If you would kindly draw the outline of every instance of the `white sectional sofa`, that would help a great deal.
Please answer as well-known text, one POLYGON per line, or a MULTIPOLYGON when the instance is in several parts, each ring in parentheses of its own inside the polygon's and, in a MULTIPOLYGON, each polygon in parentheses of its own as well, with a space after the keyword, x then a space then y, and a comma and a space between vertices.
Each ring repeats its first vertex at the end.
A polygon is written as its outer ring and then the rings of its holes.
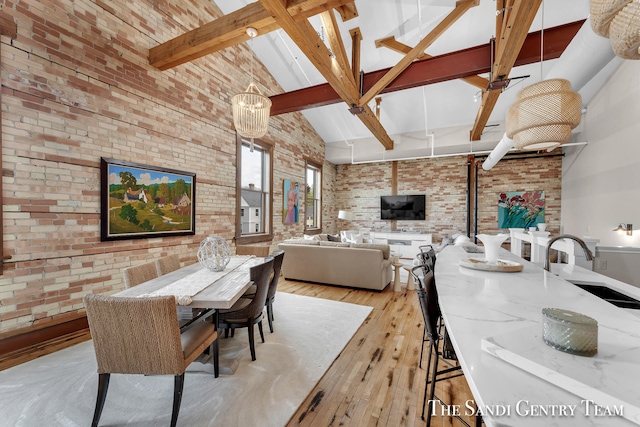
POLYGON ((390 255, 389 245, 362 243, 347 243, 318 240, 297 239, 284 241, 277 246, 286 252, 282 268, 283 276, 288 279, 312 282, 349 287, 369 289, 381 291, 392 281, 392 262, 390 255))

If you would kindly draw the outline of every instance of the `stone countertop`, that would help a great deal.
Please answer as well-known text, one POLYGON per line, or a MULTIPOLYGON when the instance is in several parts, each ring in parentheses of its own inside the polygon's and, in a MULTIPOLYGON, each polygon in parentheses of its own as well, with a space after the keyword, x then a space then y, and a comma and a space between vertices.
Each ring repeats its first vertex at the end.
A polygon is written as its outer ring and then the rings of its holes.
MULTIPOLYGON (((494 413, 484 415, 485 425, 544 426, 619 426, 640 424, 640 393, 637 382, 640 377, 640 320, 637 311, 618 308, 564 280, 568 278, 603 283, 631 296, 640 297, 638 289, 574 265, 554 265, 551 273, 501 248, 499 258, 524 264, 522 272, 510 273, 472 270, 458 265, 461 259, 484 258, 484 254, 469 254, 458 246, 448 246, 438 254, 435 275, 443 317, 478 407, 494 413), (585 314, 596 319, 599 325, 599 353, 591 358, 570 355, 550 348, 541 340, 542 322, 541 310, 546 307, 557 307, 585 314), (621 409, 624 416, 615 416, 621 409), (634 423, 623 417, 634 418, 634 423)), ((465 402, 453 402, 462 405, 461 410, 465 411, 465 402)))

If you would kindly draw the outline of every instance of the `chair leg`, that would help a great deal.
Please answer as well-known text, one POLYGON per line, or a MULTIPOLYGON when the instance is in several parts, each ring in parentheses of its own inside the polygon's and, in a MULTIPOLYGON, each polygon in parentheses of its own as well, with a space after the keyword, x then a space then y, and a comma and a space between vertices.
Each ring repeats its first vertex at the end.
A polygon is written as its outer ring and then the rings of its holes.
POLYGON ((109 384, 110 377, 110 373, 103 373, 99 375, 98 390, 95 409, 92 423, 92 427, 97 427, 99 422, 106 398, 107 393, 109 384))
POLYGON ((426 325, 424 329, 423 328, 423 333, 421 349, 419 363, 419 368, 422 368, 422 363, 424 348, 424 346, 426 338, 426 325))
POLYGON ((171 427, 175 427, 177 423, 182 396, 183 389, 184 383, 184 372, 180 375, 176 375, 174 379, 174 391, 173 406, 171 422, 171 427))
POLYGON ((256 360, 255 350, 254 337, 254 326, 252 322, 251 321, 248 327, 248 333, 250 349, 252 361, 256 360))
MULTIPOLYGON (((433 379, 430 380, 431 365, 431 361, 433 353, 433 347, 430 341, 428 347, 429 354, 427 360, 427 365, 425 369, 426 373, 425 378, 425 391, 422 410, 422 414, 421 416, 422 420, 425 420, 425 412, 427 397, 427 391, 429 385, 433 379)), ((423 345, 424 347, 424 340, 423 345)))
MULTIPOLYGON (((432 404, 435 394, 436 381, 436 377, 437 373, 439 356, 437 347, 435 347, 435 357, 431 382, 430 392, 429 403, 427 410, 427 422, 426 427, 429 427, 431 422, 432 408, 432 404)), ((432 346, 433 348, 433 343, 432 346)), ((425 392, 426 394, 426 389, 425 392)))
POLYGON ((214 377, 217 378, 219 377, 219 353, 218 340, 216 339, 211 345, 211 349, 213 357, 214 367, 214 377))
POLYGON ((262 343, 264 343, 265 342, 263 330, 262 322, 261 319, 258 323, 259 332, 260 334, 262 343))
POLYGON ((272 333, 274 332, 273 327, 273 311, 272 304, 271 300, 267 300, 267 315, 270 332, 272 333))

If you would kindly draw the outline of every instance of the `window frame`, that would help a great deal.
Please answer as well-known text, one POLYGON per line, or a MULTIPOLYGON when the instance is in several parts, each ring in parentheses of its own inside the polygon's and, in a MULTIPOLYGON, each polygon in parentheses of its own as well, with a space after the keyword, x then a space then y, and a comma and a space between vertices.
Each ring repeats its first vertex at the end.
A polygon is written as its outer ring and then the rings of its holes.
POLYGON ((244 141, 248 146, 249 142, 236 132, 236 219, 235 240, 236 244, 247 244, 259 242, 272 241, 273 237, 273 175, 274 145, 267 141, 260 139, 254 139, 254 146, 258 147, 268 153, 269 159, 268 158, 269 176, 267 179, 269 184, 269 189, 266 193, 268 198, 264 206, 269 210, 268 218, 264 217, 264 226, 269 229, 263 233, 255 233, 244 235, 242 233, 241 201, 242 197, 241 193, 242 177, 242 147, 244 141))
POLYGON ((304 233, 309 235, 322 233, 322 184, 323 174, 322 165, 307 158, 305 161, 305 197, 304 195, 305 206, 304 233), (318 178, 316 186, 319 191, 319 198, 313 200, 318 200, 317 219, 317 226, 309 227, 307 226, 306 219, 307 197, 306 190, 308 184, 307 179, 307 173, 309 169, 314 170, 318 178))

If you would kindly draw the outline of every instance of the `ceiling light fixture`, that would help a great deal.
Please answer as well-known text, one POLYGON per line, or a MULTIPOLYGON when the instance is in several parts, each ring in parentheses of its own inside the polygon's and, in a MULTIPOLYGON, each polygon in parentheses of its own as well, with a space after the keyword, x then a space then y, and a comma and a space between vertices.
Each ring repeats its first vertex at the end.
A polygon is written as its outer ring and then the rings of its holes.
MULTIPOLYGON (((271 100, 262 93, 253 81, 253 52, 251 49, 251 77, 249 85, 244 92, 237 94, 232 97, 233 115, 234 125, 238 133, 245 138, 250 138, 250 149, 253 153, 254 138, 259 138, 267 133, 269 121, 271 104, 271 100)), ((249 27, 246 31, 247 35, 252 39, 259 34, 255 28, 249 27)))
POLYGON ((610 39, 612 49, 616 55, 624 59, 640 59, 640 0, 591 0, 590 5, 590 17, 592 29, 598 34, 602 36, 610 39))
POLYGON ((530 85, 519 92, 515 103, 508 109, 506 119, 506 133, 508 137, 514 140, 514 146, 519 150, 540 150, 554 148, 569 141, 571 136, 571 130, 578 126, 581 120, 582 102, 580 94, 571 90, 571 85, 569 81, 564 79, 549 79, 530 85))

